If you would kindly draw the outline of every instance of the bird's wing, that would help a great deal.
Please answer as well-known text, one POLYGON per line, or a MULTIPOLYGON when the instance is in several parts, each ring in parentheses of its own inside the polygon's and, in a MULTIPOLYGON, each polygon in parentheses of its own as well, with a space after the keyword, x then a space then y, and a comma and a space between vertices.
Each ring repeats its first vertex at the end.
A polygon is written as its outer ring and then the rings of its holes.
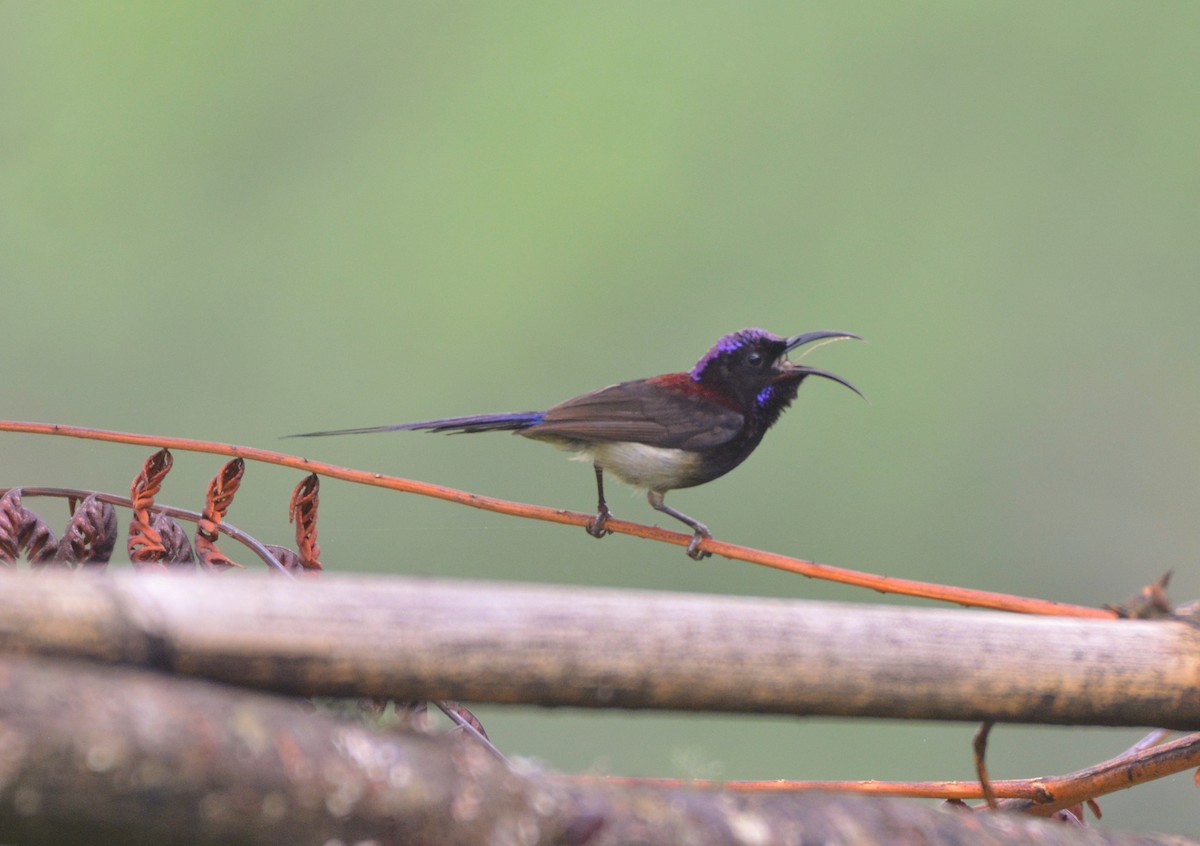
POLYGON ((569 400, 547 411, 541 421, 520 432, 531 437, 547 436, 594 442, 629 441, 656 447, 697 450, 715 447, 731 440, 743 429, 744 421, 742 414, 706 394, 692 383, 675 385, 664 377, 617 384, 569 400))

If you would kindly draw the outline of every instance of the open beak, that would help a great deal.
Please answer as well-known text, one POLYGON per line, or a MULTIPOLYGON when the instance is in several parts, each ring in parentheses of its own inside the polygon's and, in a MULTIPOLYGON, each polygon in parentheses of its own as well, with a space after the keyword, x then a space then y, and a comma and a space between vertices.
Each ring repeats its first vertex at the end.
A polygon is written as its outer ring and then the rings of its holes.
MULTIPOLYGON (((850 382, 837 375, 827 371, 805 365, 791 363, 784 357, 780 363, 781 374, 779 378, 783 379, 813 375, 822 377, 838 383, 853 391, 865 400, 865 395, 850 382)), ((815 341, 825 341, 841 339, 850 339, 863 340, 859 335, 838 331, 820 330, 791 337, 786 340, 785 354, 799 347, 815 341)))
POLYGON ((855 334, 837 331, 823 330, 806 333, 786 339, 785 352, 789 352, 801 346, 820 340, 849 339, 864 340, 859 336, 855 334))

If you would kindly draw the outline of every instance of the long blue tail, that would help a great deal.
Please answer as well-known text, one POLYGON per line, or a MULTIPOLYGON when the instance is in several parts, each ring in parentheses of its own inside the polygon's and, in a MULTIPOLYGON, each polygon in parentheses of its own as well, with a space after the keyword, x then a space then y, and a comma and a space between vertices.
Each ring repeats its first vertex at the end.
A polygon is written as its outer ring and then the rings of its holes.
POLYGON ((523 429, 540 422, 544 416, 544 412, 519 412, 510 413, 470 416, 392 425, 312 432, 286 436, 290 437, 311 437, 382 432, 405 430, 425 430, 455 434, 495 431, 513 431, 523 429))

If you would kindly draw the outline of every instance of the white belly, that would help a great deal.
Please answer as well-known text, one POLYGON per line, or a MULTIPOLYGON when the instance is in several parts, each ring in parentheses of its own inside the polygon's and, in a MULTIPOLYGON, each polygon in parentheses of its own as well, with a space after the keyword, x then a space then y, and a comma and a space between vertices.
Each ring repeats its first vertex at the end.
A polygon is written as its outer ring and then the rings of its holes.
POLYGON ((574 442, 567 448, 576 453, 575 459, 592 461, 624 482, 637 488, 662 492, 682 486, 683 480, 692 475, 698 456, 694 453, 678 449, 655 447, 632 442, 623 442, 596 444, 574 442))

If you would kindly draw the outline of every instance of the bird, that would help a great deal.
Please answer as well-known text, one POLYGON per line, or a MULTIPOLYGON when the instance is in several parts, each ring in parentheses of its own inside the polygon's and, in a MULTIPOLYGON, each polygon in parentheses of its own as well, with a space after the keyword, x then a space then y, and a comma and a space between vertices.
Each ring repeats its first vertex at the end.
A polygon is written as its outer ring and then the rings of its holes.
POLYGON ((711 554, 700 547, 712 535, 706 525, 665 504, 666 492, 705 484, 726 474, 746 460, 796 397, 801 383, 811 375, 834 381, 865 397, 857 387, 834 373, 789 361, 788 353, 813 342, 863 338, 848 332, 821 330, 783 338, 756 327, 725 335, 688 370, 611 385, 573 398, 545 410, 475 415, 371 427, 309 432, 288 437, 311 437, 416 430, 457 434, 506 431, 555 446, 593 464, 598 496, 598 512, 586 525, 587 532, 597 539, 611 533, 605 526, 612 515, 604 495, 605 471, 635 488, 645 490, 651 507, 686 524, 693 532, 686 554, 697 561, 711 554))

